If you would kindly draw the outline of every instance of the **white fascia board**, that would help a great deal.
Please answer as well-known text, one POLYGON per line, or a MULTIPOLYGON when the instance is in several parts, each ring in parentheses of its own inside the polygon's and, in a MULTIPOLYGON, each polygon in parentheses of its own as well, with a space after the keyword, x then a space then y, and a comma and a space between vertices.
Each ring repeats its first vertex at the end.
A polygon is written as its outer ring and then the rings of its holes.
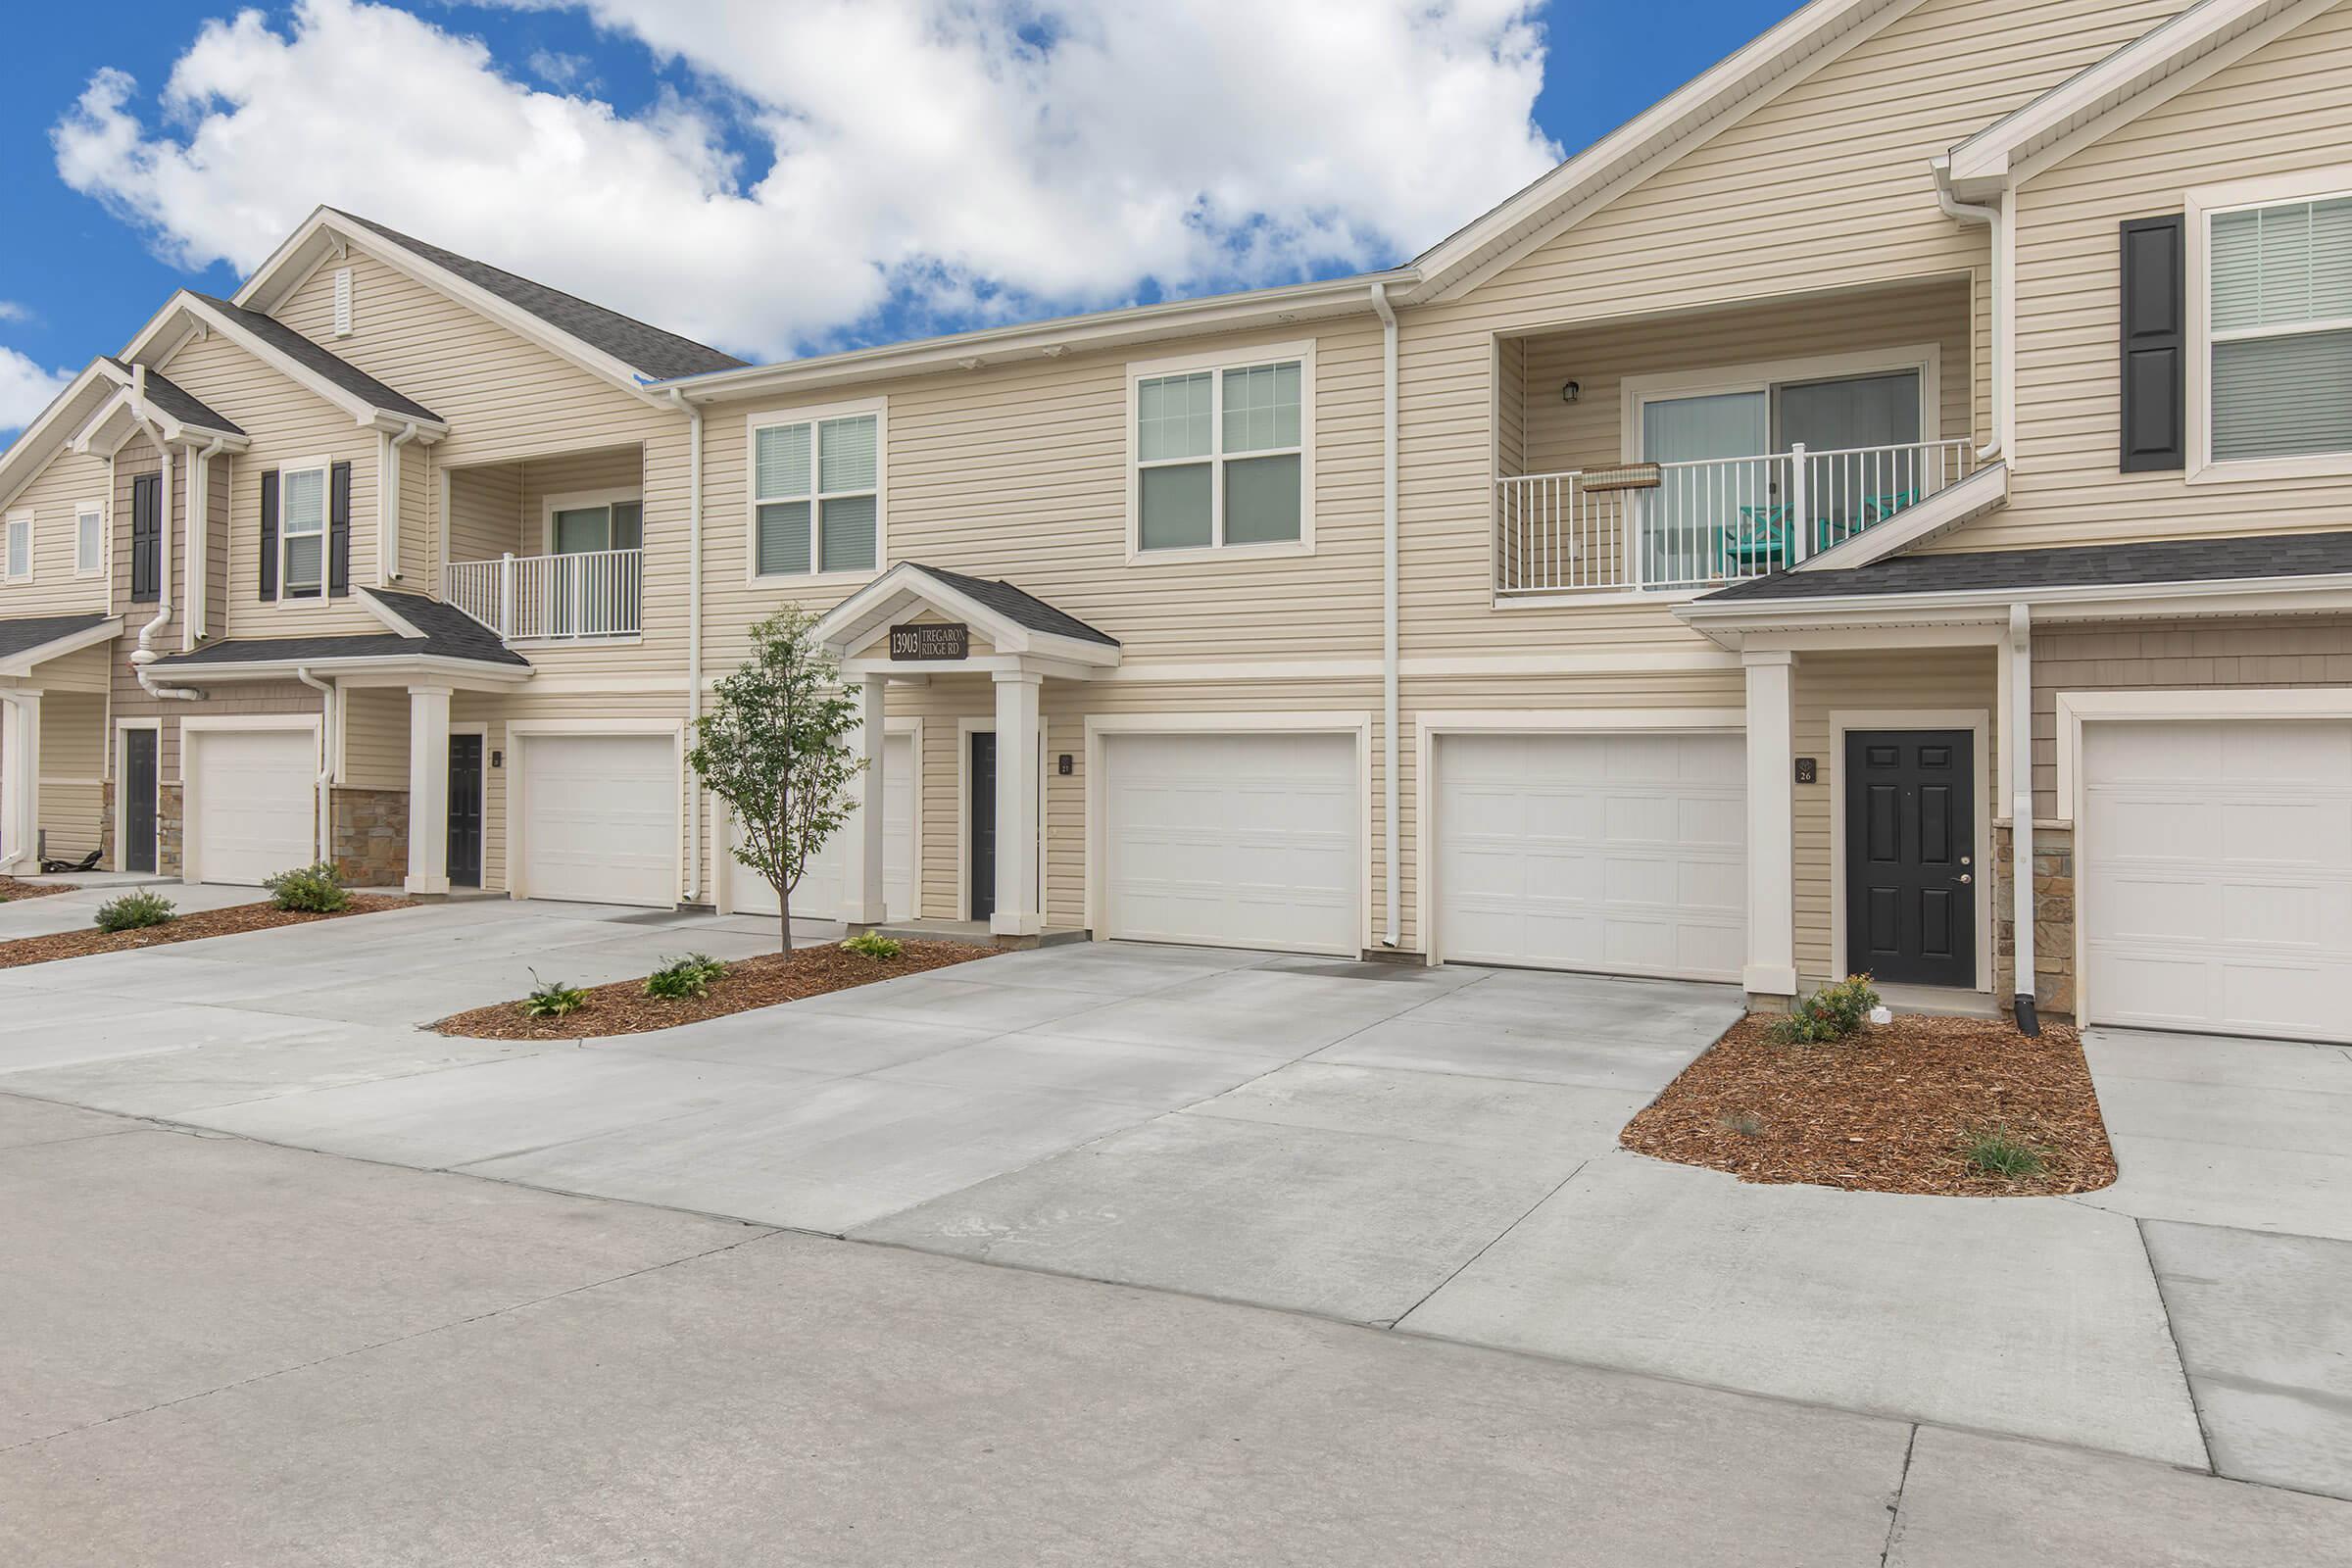
POLYGON ((2006 462, 1997 462, 1898 513, 1895 517, 1811 556, 1791 569, 1796 572, 1847 569, 1872 564, 1939 537, 2007 503, 2009 472, 2006 462))
POLYGON ((291 659, 227 662, 160 662, 149 667, 164 672, 161 678, 178 682, 201 682, 207 685, 250 681, 283 681, 301 669, 318 675, 409 674, 448 678, 460 686, 514 686, 528 680, 535 671, 530 667, 494 664, 440 656, 392 654, 376 656, 318 659, 291 659))
POLYGON ((1176 338, 1371 313, 1373 284, 1402 285, 1420 276, 1410 268, 1339 279, 1194 300, 1167 302, 1013 326, 993 328, 763 366, 713 371, 654 383, 662 391, 673 389, 697 404, 756 395, 796 394, 951 368, 974 368, 1025 359, 1123 347, 1176 338))
POLYGON ((421 435, 442 436, 449 432, 446 423, 376 407, 369 400, 336 385, 227 318, 184 289, 124 349, 122 359, 160 365, 194 326, 220 333, 298 386, 351 415, 358 424, 397 433, 413 424, 421 435))
POLYGON ((2335 0, 2306 0, 2290 6, 2278 0, 2202 0, 1955 146, 1949 154, 1950 177, 1955 191, 1966 195, 2002 182, 2040 147, 2067 134, 2081 122, 2130 105, 2134 96, 2164 81, 2178 62, 2220 45, 2281 12, 2317 14, 2335 0))
POLYGON ((1035 630, 974 599, 912 563, 901 563, 820 617, 812 629, 811 637, 836 658, 846 658, 910 608, 918 606, 958 617, 978 630, 999 653, 1033 655, 1074 666, 1114 667, 1120 661, 1119 647, 1035 630))
POLYGON ((111 389, 118 379, 113 367, 101 356, 79 372, 19 435, 0 458, 0 506, 15 499, 45 468, 49 462, 85 428, 105 389, 111 389))
MULTIPOLYGON (((109 453, 119 448, 131 431, 118 426, 136 427, 132 389, 124 383, 93 411, 73 440, 74 450, 85 453, 95 448, 109 453)), ((170 444, 208 445, 218 438, 224 452, 240 453, 250 448, 250 436, 183 422, 150 401, 146 413, 170 444)))
POLYGON ((122 633, 122 623, 121 617, 113 617, 81 630, 21 652, 0 664, 0 676, 22 679, 31 678, 36 665, 111 640, 122 633))
POLYGON ((1965 623, 2006 619, 2009 606, 2021 603, 2048 610, 2034 620, 2201 618, 2270 613, 2335 613, 2352 612, 2352 574, 2322 574, 2292 577, 2199 579, 2169 583, 2090 584, 1902 594, 1826 595, 1820 598, 1735 601, 1711 605, 1703 600, 1673 607, 1675 616, 1719 641, 1749 631, 1965 623))
POLYGON ((1399 303, 1418 303, 1448 289, 1465 272, 1484 273, 1505 256, 1558 231, 1561 215, 1578 216, 1601 192, 1615 193, 1630 177, 1711 132, 1725 116, 1738 114, 1761 93, 1778 90, 1781 80, 1917 4, 1919 0, 1814 0, 1740 49, 1415 259, 1423 281, 1399 303))

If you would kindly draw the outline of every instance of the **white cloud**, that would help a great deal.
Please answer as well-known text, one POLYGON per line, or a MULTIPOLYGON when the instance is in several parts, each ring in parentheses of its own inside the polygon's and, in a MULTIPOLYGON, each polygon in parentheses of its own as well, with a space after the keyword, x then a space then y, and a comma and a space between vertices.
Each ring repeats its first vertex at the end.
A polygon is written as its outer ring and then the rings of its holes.
POLYGON ((1542 76, 1543 41, 1523 0, 818 0, 676 6, 664 0, 512 0, 550 8, 582 4, 602 28, 690 68, 703 92, 623 116, 599 101, 521 86, 482 45, 390 7, 352 0, 301 0, 283 33, 254 10, 205 27, 175 65, 155 118, 144 113, 128 75, 102 71, 52 132, 61 175, 147 230, 161 253, 179 264, 255 266, 316 203, 336 204, 739 351, 774 357, 836 341, 887 305, 955 321, 1123 302, 1152 287, 1179 293, 1381 265, 1416 251, 1544 171, 1557 154, 1528 118, 1542 76))
POLYGON ((37 416, 74 377, 74 370, 46 370, 30 358, 16 350, 0 346, 0 432, 14 432, 37 416))
POLYGON ((531 73, 549 84, 563 90, 593 91, 596 85, 592 61, 581 55, 536 48, 529 55, 526 62, 531 73))
POLYGON ((26 307, 20 303, 12 301, 0 300, 0 322, 17 322, 28 319, 31 314, 26 307))

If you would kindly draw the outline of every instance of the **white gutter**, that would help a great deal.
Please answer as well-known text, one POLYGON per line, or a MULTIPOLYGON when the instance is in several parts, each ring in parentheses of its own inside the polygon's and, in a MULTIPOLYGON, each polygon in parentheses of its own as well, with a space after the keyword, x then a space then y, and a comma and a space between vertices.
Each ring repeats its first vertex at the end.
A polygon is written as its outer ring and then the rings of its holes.
MULTIPOLYGON (((691 746, 701 711, 702 678, 702 648, 704 432, 704 412, 674 387, 668 390, 672 403, 687 414, 690 421, 688 695, 688 741, 691 746)), ((684 902, 695 903, 699 899, 702 862, 701 821, 702 788, 690 780, 687 789, 688 868, 684 902)))
POLYGON ((139 629, 130 661, 137 682, 151 698, 199 702, 204 696, 200 690, 155 685, 149 666, 160 657, 151 646, 154 638, 171 620, 172 604, 171 575, 172 449, 159 424, 150 416, 145 398, 147 366, 137 362, 133 368, 131 412, 135 422, 154 440, 160 453, 161 468, 158 503, 158 545, 159 608, 154 617, 139 629))
POLYGON ((1950 192, 1948 161, 1938 160, 1934 169, 1938 205, 1947 216, 1964 222, 1984 222, 1989 228, 1991 263, 1991 441, 1976 451, 1979 462, 1991 461, 2005 452, 2011 402, 2008 385, 2010 369, 2010 312, 2012 304, 2013 234, 2000 205, 1962 203, 1950 192))
POLYGON ((339 729, 342 715, 338 689, 333 682, 317 679, 306 664, 293 670, 297 680, 321 693, 320 764, 316 780, 318 858, 322 862, 332 859, 332 822, 331 790, 334 760, 339 750, 339 729))
POLYGON ((2031 664, 2031 609, 2021 601, 2011 606, 2009 618, 2011 690, 2009 694, 2010 730, 2000 741, 2009 751, 2012 799, 2010 804, 2013 894, 2014 1011, 2021 1033, 2038 1035, 2034 935, 2033 741, 2033 684, 2031 664))
POLYGON ((1373 309, 1381 320, 1383 335, 1383 662, 1384 741, 1385 946, 1396 950, 1401 942, 1400 756, 1398 465, 1399 412, 1398 381, 1398 323, 1384 281, 1373 281, 1370 291, 1373 309))

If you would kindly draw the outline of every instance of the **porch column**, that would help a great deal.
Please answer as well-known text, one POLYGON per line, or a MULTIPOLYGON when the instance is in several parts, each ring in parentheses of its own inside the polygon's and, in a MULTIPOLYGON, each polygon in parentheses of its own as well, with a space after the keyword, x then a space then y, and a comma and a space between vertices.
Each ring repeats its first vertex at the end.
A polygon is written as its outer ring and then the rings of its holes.
POLYGON ((857 686, 861 721, 853 748, 865 764, 851 788, 857 808, 849 823, 853 850, 845 869, 843 919, 851 925, 876 925, 888 919, 884 893, 886 711, 887 677, 868 674, 857 686))
POLYGON ((5 736, 0 738, 0 803, 5 805, 4 844, 0 844, 0 863, 11 871, 28 874, 38 871, 40 806, 40 767, 41 691, 19 688, 0 695, 7 706, 8 722, 5 736))
POLYGON ((1745 675, 1747 954, 1741 984, 1750 995, 1794 997, 1797 987, 1793 956, 1792 708, 1791 693, 1793 653, 1755 650, 1742 655, 1745 675))
POLYGON ((990 931, 999 936, 1035 936, 1043 929, 1038 895, 1040 696, 1042 676, 1024 671, 1000 671, 994 674, 997 717, 996 779, 995 900, 990 931))
POLYGON ((449 751, 451 691, 448 687, 415 686, 410 688, 410 774, 408 839, 404 887, 408 893, 423 895, 444 895, 450 890, 447 865, 449 751))

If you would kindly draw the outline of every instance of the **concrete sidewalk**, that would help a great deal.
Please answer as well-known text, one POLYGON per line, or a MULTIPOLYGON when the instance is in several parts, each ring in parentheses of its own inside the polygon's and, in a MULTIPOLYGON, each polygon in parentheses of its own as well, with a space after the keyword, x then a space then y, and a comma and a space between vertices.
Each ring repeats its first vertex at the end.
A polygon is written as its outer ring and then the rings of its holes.
POLYGON ((0 1096, 0 1250, 36 1265, 0 1274, 0 1342, 16 1348, 0 1417, 0 1561, 59 1565, 486 1563, 1167 1563, 1671 1565, 1944 1568, 1990 1563, 2352 1565, 2352 1505, 2192 1476, 2176 1469, 1378 1333, 1332 1322, 210 1137, 0 1096))

